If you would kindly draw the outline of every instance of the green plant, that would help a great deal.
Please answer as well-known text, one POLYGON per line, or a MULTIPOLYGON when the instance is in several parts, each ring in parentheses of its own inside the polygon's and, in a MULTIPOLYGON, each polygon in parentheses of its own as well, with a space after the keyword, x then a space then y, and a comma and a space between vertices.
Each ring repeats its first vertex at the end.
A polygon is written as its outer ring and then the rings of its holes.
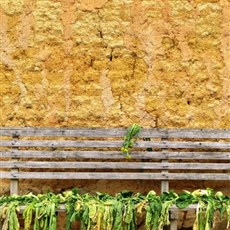
POLYGON ((137 139, 137 137, 141 130, 141 126, 137 124, 134 123, 131 127, 129 127, 126 135, 125 135, 123 144, 121 150, 122 152, 126 153, 126 158, 128 159, 132 158, 131 157, 129 153, 129 148, 133 147, 133 146, 137 139))
POLYGON ((137 217, 142 216, 145 220, 145 230, 162 230, 164 225, 170 225, 169 210, 172 205, 176 205, 180 209, 186 208, 191 204, 197 204, 197 208, 196 219, 193 228, 195 230, 209 230, 213 227, 214 213, 219 210, 221 219, 227 217, 227 228, 229 227, 230 219, 230 197, 223 195, 221 191, 214 193, 213 189, 209 189, 203 190, 199 189, 192 192, 185 191, 178 195, 174 191, 166 192, 158 196, 154 191, 150 191, 146 196, 140 193, 134 194, 128 191, 119 192, 114 196, 104 193, 97 193, 96 195, 82 194, 76 189, 64 192, 56 195, 52 193, 34 195, 31 193, 21 196, 17 195, 0 197, 0 220, 3 223, 2 230, 19 230, 20 228, 18 217, 20 206, 26 206, 23 212, 24 228, 26 230, 32 229, 37 230, 57 230, 57 210, 60 204, 65 204, 67 214, 66 223, 66 230, 70 230, 72 221, 80 221, 82 230, 137 230, 137 217))

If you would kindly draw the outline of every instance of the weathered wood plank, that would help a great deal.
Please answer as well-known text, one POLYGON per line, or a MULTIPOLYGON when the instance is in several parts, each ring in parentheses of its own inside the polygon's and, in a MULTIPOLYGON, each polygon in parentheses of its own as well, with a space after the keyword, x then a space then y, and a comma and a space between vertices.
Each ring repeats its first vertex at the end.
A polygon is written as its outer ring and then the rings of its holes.
MULTIPOLYGON (((197 204, 192 204, 187 207, 179 210, 187 211, 188 210, 195 209, 196 211, 197 207, 197 204)), ((170 210, 174 211, 179 209, 178 208, 176 205, 172 205, 170 209, 170 210)))
POLYGON ((43 137, 47 136, 58 137, 123 137, 127 131, 127 129, 121 128, 112 129, 92 128, 14 128, 10 129, 6 128, 0 128, 0 136, 14 136, 12 135, 19 136, 38 136, 43 137))
MULTIPOLYGON (((107 148, 111 147, 118 148, 122 147, 123 141, 95 141, 87 140, 81 141, 59 140, 38 140, 40 141, 34 140, 17 140, 19 141, 13 140, 4 140, 2 141, 1 142, 1 146, 6 147, 52 147, 50 148, 64 147, 68 148, 69 147, 95 148, 107 148)), ((230 149, 230 142, 183 142, 161 141, 163 142, 157 141, 139 141, 135 144, 134 144, 133 148, 162 148, 166 149, 169 148, 180 149, 187 148, 210 149, 230 149)))
POLYGON ((5 172, 0 172, 0 179, 57 179, 92 179, 125 180, 223 180, 230 181, 230 173, 188 173, 184 174, 172 173, 165 174, 159 173, 110 173, 108 172, 104 173, 92 172, 90 173, 66 172, 21 172, 15 173, 5 172))
MULTIPOLYGON (((39 127, 35 128, 12 128, 0 127, 0 136, 10 136, 14 135, 25 136, 55 136, 84 137, 123 137, 127 132, 127 128, 43 128, 39 127)), ((197 138, 230 138, 230 129, 221 129, 217 130, 213 129, 167 129, 143 128, 140 133, 139 137, 160 138, 197 138)))
MULTIPOLYGON (((103 159, 124 159, 125 154, 120 151, 62 151, 51 151, 21 150, 17 150, 19 151, 13 150, 15 151, 0 151, 0 157, 7 158, 65 158, 77 158, 82 159, 80 158, 103 159)), ((151 152, 147 151, 139 152, 141 151, 136 152, 131 150, 132 159, 169 159, 167 158, 174 159, 188 159, 211 160, 230 160, 230 152, 179 152, 177 151, 173 152, 169 151, 161 152, 151 152)))
POLYGON ((50 168, 55 169, 53 168, 74 169, 151 169, 174 170, 211 170, 230 170, 230 163, 179 163, 157 162, 150 163, 146 162, 65 162, 41 161, 43 162, 35 161, 20 161, 22 162, 14 161, 0 161, 1 168, 50 168))

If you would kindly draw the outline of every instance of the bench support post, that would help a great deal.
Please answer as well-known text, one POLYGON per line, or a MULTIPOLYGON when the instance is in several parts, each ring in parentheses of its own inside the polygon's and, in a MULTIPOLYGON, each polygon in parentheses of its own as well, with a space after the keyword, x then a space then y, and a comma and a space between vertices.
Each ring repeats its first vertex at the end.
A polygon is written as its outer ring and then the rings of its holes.
MULTIPOLYGON (((169 192, 169 182, 167 180, 163 180, 162 182, 161 180, 161 193, 165 192, 169 192)), ((162 163, 168 163, 168 160, 164 158, 162 159, 162 163)), ((164 148, 163 150, 162 148, 162 153, 163 157, 165 155, 164 152, 168 150, 164 148)), ((164 141, 169 140, 167 139, 169 138, 165 137, 160 140, 164 141)), ((164 173, 168 173, 168 170, 162 170, 162 174, 164 173)))
POLYGON ((177 230, 177 225, 178 213, 178 209, 176 208, 172 210, 170 214, 171 219, 170 224, 170 230, 177 230))
MULTIPOLYGON (((10 184, 10 195, 18 194, 18 179, 11 179, 10 184)), ((18 172, 16 170, 12 170, 11 172, 18 172)))
MULTIPOLYGON (((170 225, 169 229, 172 230, 177 230, 177 214, 178 214, 177 210, 170 213, 170 225)), ((162 181, 161 182, 161 193, 165 192, 169 192, 169 182, 168 180, 164 180, 162 181)), ((168 160, 166 159, 162 159, 162 163, 168 163, 168 160)), ((161 139, 163 140, 161 141, 165 141, 169 139, 166 137, 161 139)), ((168 170, 162 170, 162 173, 168 173, 168 170)), ((162 153, 163 153, 168 149, 162 149, 162 153)))
MULTIPOLYGON (((165 192, 169 192, 169 182, 165 180, 164 180, 162 181, 161 182, 161 193, 165 192)), ((167 170, 162 170, 162 173, 166 173, 169 171, 167 170)), ((167 163, 169 161, 167 160, 162 160, 163 163, 167 163)))
POLYGON ((171 220, 170 225, 170 230, 177 230, 177 220, 171 220))
MULTIPOLYGON (((10 195, 18 194, 18 186, 19 188, 18 183, 19 185, 18 179, 11 179, 10 182, 10 195)), ((14 140, 18 140, 19 138, 20 137, 16 134, 13 134, 12 139, 14 140)), ((11 173, 19 172, 18 171, 18 169, 11 169, 11 173)), ((12 162, 16 162, 19 161, 18 158, 12 158, 12 162)), ((12 147, 12 149, 17 149, 17 147, 12 147)))

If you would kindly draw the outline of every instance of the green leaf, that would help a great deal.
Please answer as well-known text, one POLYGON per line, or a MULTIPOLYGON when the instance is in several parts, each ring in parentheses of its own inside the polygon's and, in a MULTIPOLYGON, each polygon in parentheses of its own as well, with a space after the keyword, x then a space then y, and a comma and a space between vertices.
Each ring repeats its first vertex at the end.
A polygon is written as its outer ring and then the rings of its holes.
POLYGON ((119 230, 123 230, 122 220, 123 210, 123 205, 121 201, 118 201, 116 204, 115 209, 116 207, 115 211, 114 224, 114 229, 119 230))
POLYGON ((28 204, 25 208, 23 212, 24 225, 24 229, 26 230, 30 230, 31 226, 33 213, 34 209, 34 203, 30 203, 32 204, 28 204))
POLYGON ((128 128, 127 134, 125 135, 123 144, 121 150, 123 152, 126 154, 126 158, 128 159, 132 158, 131 157, 129 153, 129 149, 131 146, 132 148, 135 142, 136 142, 137 138, 138 135, 141 130, 141 126, 137 124, 133 124, 132 126, 128 128))

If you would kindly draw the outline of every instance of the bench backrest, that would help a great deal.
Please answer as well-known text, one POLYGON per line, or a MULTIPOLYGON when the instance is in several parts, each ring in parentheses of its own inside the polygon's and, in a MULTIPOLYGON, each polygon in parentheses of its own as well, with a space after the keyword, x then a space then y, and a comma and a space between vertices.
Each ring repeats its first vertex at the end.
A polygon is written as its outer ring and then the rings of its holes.
POLYGON ((124 179, 129 180, 158 180, 162 181, 162 191, 168 191, 168 181, 173 180, 230 180, 230 130, 173 129, 147 129, 143 128, 138 136, 137 142, 130 151, 131 159, 126 159, 125 154, 121 152, 121 148, 127 129, 121 128, 112 128, 108 129, 94 128, 23 128, 0 128, 1 143, 0 144, 0 179, 11 179, 11 193, 18 193, 18 179, 101 179, 120 180, 124 179))

